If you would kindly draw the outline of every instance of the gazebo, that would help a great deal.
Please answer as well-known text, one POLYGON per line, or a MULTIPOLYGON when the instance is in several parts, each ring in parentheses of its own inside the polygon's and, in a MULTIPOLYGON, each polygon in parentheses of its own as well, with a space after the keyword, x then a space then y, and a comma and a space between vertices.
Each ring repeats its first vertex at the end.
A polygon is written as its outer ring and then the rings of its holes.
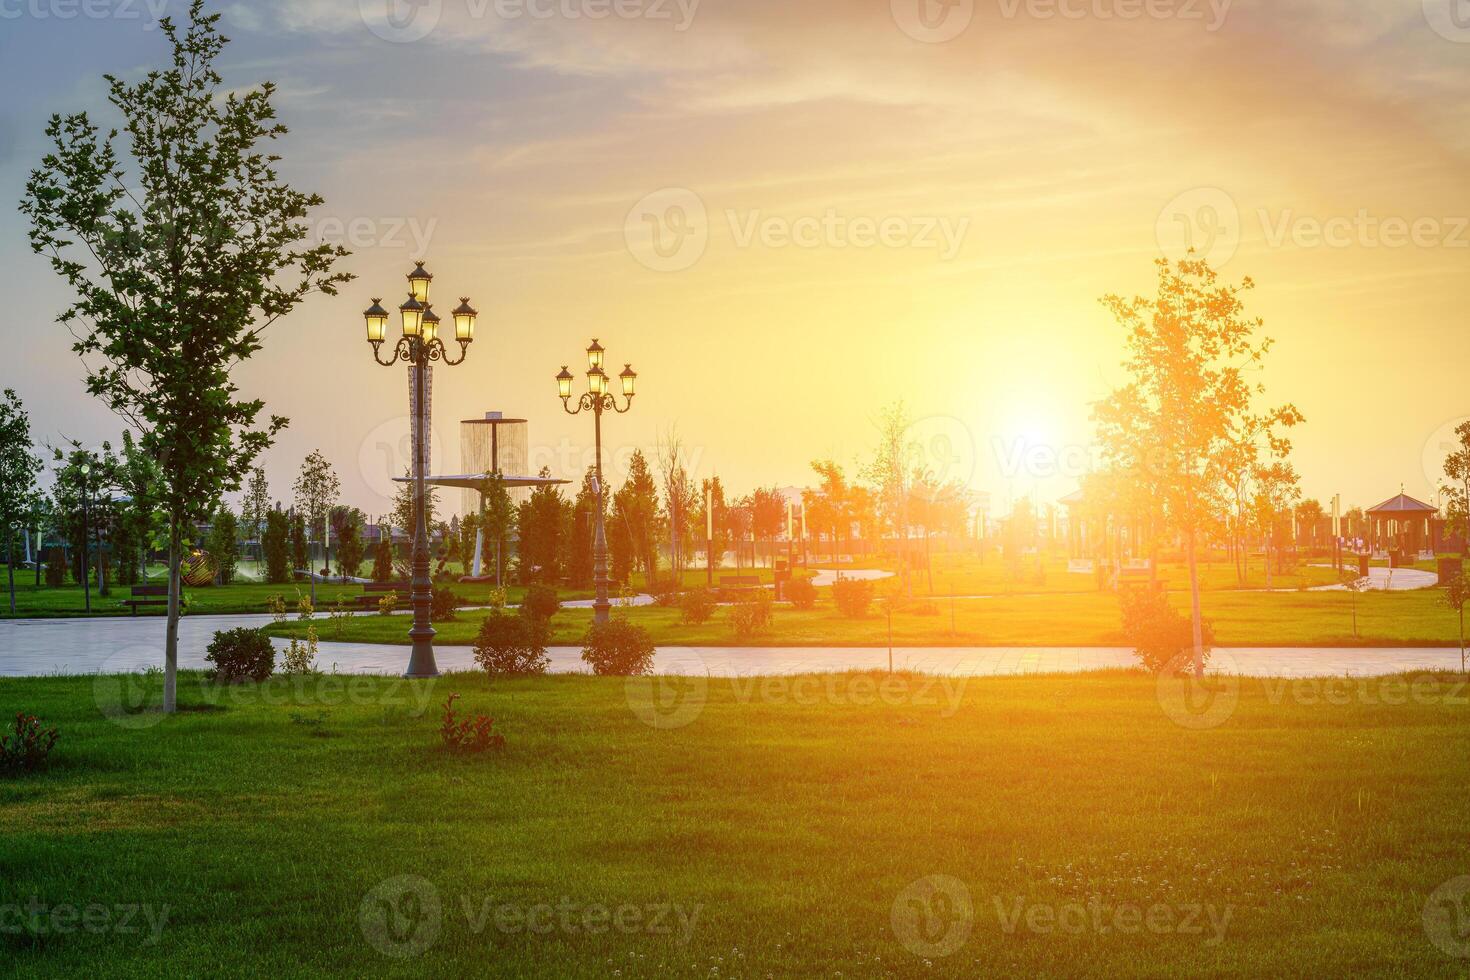
POLYGON ((1402 493, 1369 509, 1366 513, 1369 525, 1369 547, 1373 553, 1392 552, 1415 555, 1431 548, 1431 521, 1438 514, 1437 508, 1402 493))

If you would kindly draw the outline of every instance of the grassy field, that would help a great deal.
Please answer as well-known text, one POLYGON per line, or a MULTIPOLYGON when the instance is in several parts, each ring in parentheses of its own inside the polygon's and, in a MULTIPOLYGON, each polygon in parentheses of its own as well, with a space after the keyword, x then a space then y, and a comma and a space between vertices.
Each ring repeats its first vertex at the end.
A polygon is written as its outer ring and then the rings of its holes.
POLYGON ((927 678, 844 676, 779 689, 714 681, 692 723, 672 729, 640 722, 625 681, 571 675, 505 682, 458 674, 429 682, 328 678, 296 687, 215 689, 199 675, 184 676, 179 716, 127 715, 119 725, 98 713, 94 678, 0 679, 0 708, 36 712, 63 731, 50 770, 0 782, 0 944, 8 975, 24 977, 302 976, 1076 976, 1463 976, 1466 961, 1450 959, 1455 926, 1442 885, 1470 871, 1464 785, 1470 734, 1464 695, 1446 679, 1420 678, 1417 697, 1393 704, 1367 691, 1343 704, 1275 696, 1267 685, 1246 685, 1228 722, 1205 732, 1176 727, 1161 711, 1154 682, 1138 674, 977 680, 946 689, 927 678), (448 755, 440 746, 438 705, 453 690, 468 710, 493 715, 507 747, 483 756, 448 755))
MULTIPOLYGON (((1345 592, 1209 592, 1204 605, 1205 615, 1214 623, 1217 646, 1456 646, 1459 639, 1456 615, 1441 603, 1441 589, 1363 595, 1356 598, 1358 634, 1353 636, 1353 595, 1345 592)), ((892 619, 892 643, 905 646, 1123 646, 1118 597, 1108 592, 950 601, 943 598, 919 603, 926 610, 896 612, 892 619)), ((750 638, 736 637, 730 622, 731 608, 721 608, 705 625, 685 625, 677 608, 639 607, 616 609, 616 613, 648 628, 659 646, 885 646, 890 638, 888 618, 876 609, 864 619, 844 619, 825 595, 811 611, 798 611, 787 605, 776 605, 771 629, 750 638)), ((321 640, 407 644, 402 617, 368 616, 351 619, 340 631, 332 624, 315 623, 321 640)), ((436 624, 437 643, 471 645, 486 612, 461 611, 456 621, 436 624)), ((592 620, 589 609, 567 609, 553 617, 553 644, 578 644, 592 620)), ((294 622, 268 628, 274 636, 304 635, 305 624, 294 622)), ((1187 610, 1188 595, 1176 592, 1169 597, 1183 611, 1187 610)))

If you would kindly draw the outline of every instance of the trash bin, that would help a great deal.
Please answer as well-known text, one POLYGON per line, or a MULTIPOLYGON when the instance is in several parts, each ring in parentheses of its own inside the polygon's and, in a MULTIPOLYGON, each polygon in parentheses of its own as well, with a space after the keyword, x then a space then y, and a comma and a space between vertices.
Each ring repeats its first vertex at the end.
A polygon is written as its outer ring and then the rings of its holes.
POLYGON ((1360 578, 1365 578, 1369 576, 1370 572, 1370 555, 1366 554, 1358 554, 1358 574, 1360 578))

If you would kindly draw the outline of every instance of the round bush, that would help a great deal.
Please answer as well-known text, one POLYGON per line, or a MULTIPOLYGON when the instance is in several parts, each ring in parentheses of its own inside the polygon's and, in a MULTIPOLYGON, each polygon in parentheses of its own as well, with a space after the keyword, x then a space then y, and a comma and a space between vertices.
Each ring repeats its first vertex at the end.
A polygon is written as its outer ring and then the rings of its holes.
POLYGON ((843 579, 833 583, 833 595, 834 601, 842 615, 848 618, 863 618, 867 613, 875 596, 872 582, 865 580, 843 579))
POLYGON ((681 594, 679 601, 682 622, 686 625, 700 625, 709 621, 715 612, 716 604, 714 594, 708 588, 696 588, 681 594))
POLYGON ((784 596, 797 610, 809 610, 815 607, 817 599, 817 590, 809 578, 793 578, 784 585, 784 596))
POLYGON ((585 637, 582 659, 592 667, 595 674, 603 675, 626 676, 650 673, 656 648, 648 632, 641 627, 618 618, 603 624, 594 624, 585 637))
POLYGON ((451 589, 444 587, 436 587, 432 594, 431 619, 435 622, 441 622, 452 621, 456 619, 456 611, 462 603, 461 597, 451 589))
POLYGON ((544 584, 534 584, 529 586, 519 609, 523 615, 542 622, 548 621, 561 608, 557 590, 544 584))
POLYGON ((544 674, 549 666, 545 648, 545 634, 540 625, 527 617, 496 612, 491 614, 483 621, 474 646, 476 662, 492 676, 510 676, 544 674))
POLYGON ((773 603, 770 595, 762 591, 753 599, 733 605, 730 609, 730 621, 736 638, 749 638, 767 629, 771 625, 773 603))
POLYGON ((237 628, 225 631, 216 631, 207 649, 206 661, 214 665, 216 679, 229 682, 246 680, 263 681, 271 676, 275 664, 275 651, 270 639, 259 629, 237 628))

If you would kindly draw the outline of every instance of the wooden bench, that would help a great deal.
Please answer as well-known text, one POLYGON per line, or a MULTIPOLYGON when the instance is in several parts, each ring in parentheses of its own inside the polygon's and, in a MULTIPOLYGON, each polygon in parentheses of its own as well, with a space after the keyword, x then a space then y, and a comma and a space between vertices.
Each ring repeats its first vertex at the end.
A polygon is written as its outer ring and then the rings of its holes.
POLYGON ((357 597, 357 604, 364 609, 371 609, 376 608, 381 598, 388 593, 398 593, 401 599, 407 599, 411 591, 411 583, 405 582, 370 582, 363 585, 364 594, 357 597))
POLYGON ((167 585, 144 585, 131 587, 131 599, 122 600, 121 604, 130 607, 130 614, 136 616, 137 606, 167 605, 169 589, 167 585))
POLYGON ((1120 570, 1117 583, 1119 593, 1152 589, 1156 591, 1162 591, 1163 585, 1162 580, 1156 580, 1149 569, 1131 569, 1125 568, 1120 570))
POLYGON ((720 589, 731 594, 745 594, 757 591, 762 587, 761 578, 755 575, 720 575, 720 589))

